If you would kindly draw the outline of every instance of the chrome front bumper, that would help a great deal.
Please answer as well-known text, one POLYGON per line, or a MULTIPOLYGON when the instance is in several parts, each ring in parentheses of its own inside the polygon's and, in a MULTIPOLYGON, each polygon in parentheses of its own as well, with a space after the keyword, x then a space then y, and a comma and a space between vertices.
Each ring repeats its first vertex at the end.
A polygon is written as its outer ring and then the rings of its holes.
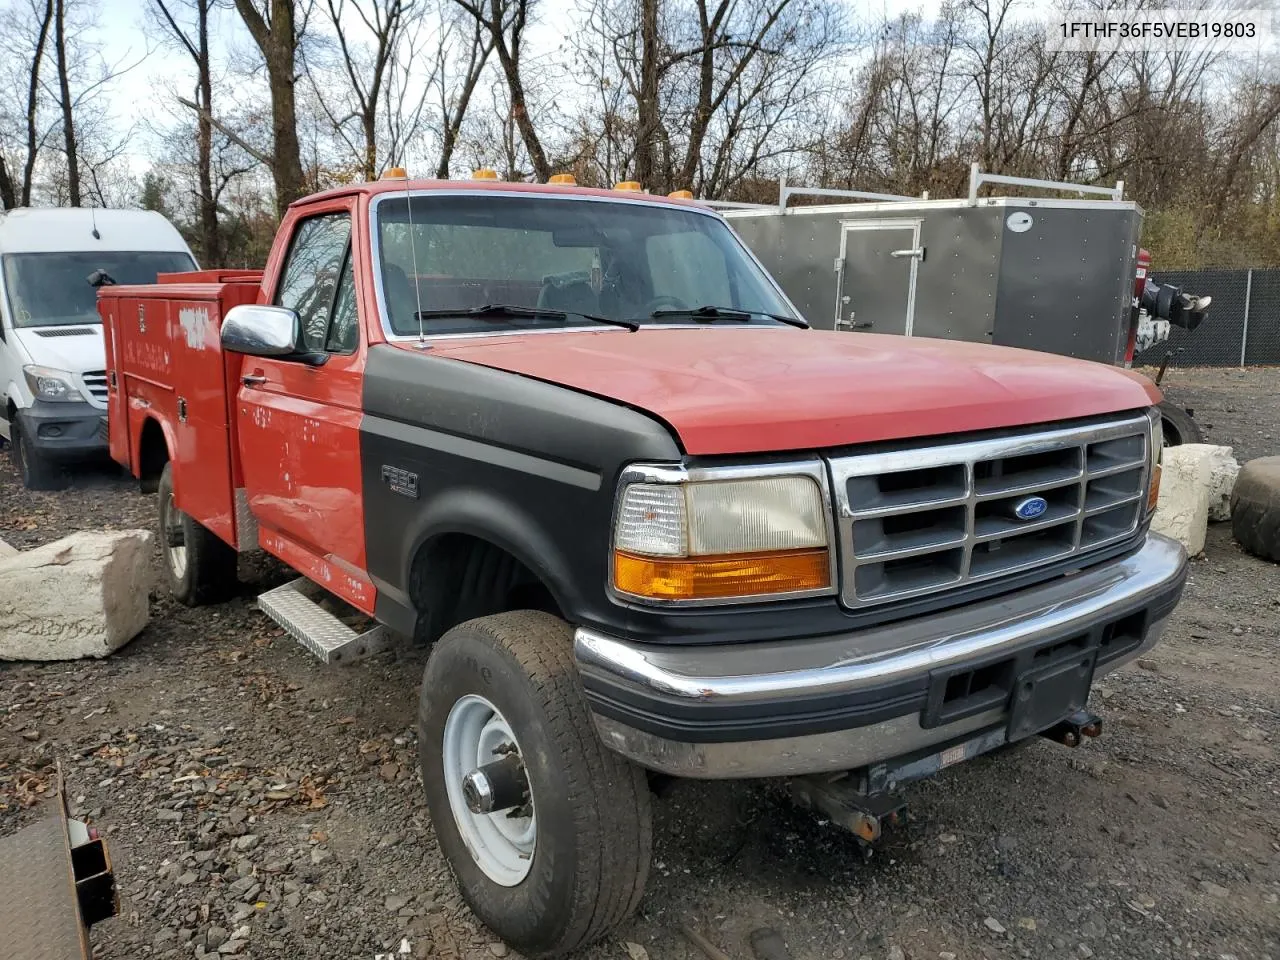
POLYGON ((1138 656, 1157 641, 1186 581, 1187 559, 1181 544, 1152 533, 1135 552, 1058 579, 984 602, 846 634, 737 645, 638 644, 583 628, 576 630, 574 652, 599 733, 606 745, 647 768, 691 778, 732 778, 780 776, 848 769, 908 755, 1008 721, 1008 696, 995 686, 947 705, 954 686, 947 681, 970 670, 976 676, 1013 675, 1025 665, 1065 647, 1096 653, 1095 678, 1138 656))

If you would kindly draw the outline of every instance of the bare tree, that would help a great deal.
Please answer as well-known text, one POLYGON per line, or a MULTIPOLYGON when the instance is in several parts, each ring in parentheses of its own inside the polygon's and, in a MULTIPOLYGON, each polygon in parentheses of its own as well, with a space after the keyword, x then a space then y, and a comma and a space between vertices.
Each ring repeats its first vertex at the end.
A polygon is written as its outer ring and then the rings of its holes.
POLYGON ((0 157, 0 207, 30 206, 33 180, 37 161, 45 136, 39 116, 41 85, 41 73, 54 12, 52 0, 37 1, 31 4, 29 20, 16 10, 10 11, 11 21, 2 25, 8 39, 6 53, 14 64, 21 64, 23 78, 25 110, 23 118, 24 151, 22 156, 20 180, 15 183, 3 157, 0 157), (15 47, 29 38, 31 42, 23 49, 15 47), (24 25, 30 32, 24 37, 24 25))
POLYGON ((70 90, 68 47, 67 42, 65 0, 54 0, 54 35, 57 77, 67 169, 67 182, 71 206, 80 206, 81 197, 80 192, 79 162, 72 102, 70 90))
POLYGON ((320 96, 319 100, 336 132, 358 158, 364 180, 373 180, 378 176, 379 116, 384 104, 383 96, 404 31, 421 12, 413 0, 325 0, 325 8, 332 26, 341 67, 354 102, 349 113, 340 116, 329 104, 327 96, 320 96), (368 45, 358 45, 350 24, 351 17, 359 20, 371 41, 368 45), (352 119, 357 124, 359 141, 355 142, 347 132, 348 122, 352 119))
POLYGON ((551 170, 543 144, 530 114, 525 79, 523 75, 526 32, 535 0, 452 0, 488 33, 506 83, 512 120, 518 130, 536 178, 543 181, 549 178, 551 170))
POLYGON ((223 256, 212 170, 213 136, 212 111, 212 66, 209 45, 209 19, 215 0, 183 0, 183 5, 193 8, 195 21, 193 30, 179 23, 173 11, 177 6, 173 0, 151 0, 169 33, 191 57, 196 69, 195 101, 198 109, 196 119, 198 215, 203 260, 212 266, 223 263, 223 256))
POLYGON ((452 159, 475 91, 495 45, 495 38, 481 21, 468 16, 465 23, 459 18, 448 18, 444 40, 437 50, 437 70, 441 133, 440 155, 436 170, 436 178, 447 179, 450 175, 452 159), (450 81, 455 74, 455 66, 457 73, 457 85, 450 81), (458 36, 457 42, 460 52, 453 45, 458 36))
POLYGON ((295 88, 299 47, 310 9, 309 0, 234 0, 235 7, 259 50, 266 69, 271 100, 273 145, 269 164, 274 182, 277 213, 282 216, 289 204, 305 192, 298 131, 295 88))

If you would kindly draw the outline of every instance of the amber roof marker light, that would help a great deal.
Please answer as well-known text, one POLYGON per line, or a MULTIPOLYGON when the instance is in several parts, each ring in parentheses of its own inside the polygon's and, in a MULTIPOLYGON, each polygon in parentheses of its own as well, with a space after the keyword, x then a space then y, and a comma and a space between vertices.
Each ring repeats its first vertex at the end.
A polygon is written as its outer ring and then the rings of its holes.
POLYGON ((548 178, 548 184, 571 186, 575 186, 577 182, 575 176, 570 173, 557 173, 548 178))

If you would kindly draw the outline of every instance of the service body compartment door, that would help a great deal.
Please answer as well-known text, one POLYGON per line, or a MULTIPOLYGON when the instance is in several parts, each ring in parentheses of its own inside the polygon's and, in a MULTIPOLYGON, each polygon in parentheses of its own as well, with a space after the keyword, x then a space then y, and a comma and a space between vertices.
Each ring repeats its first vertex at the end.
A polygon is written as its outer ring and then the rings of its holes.
POLYGON ((925 257, 920 242, 921 222, 917 219, 845 221, 842 225, 840 254, 837 263, 839 274, 835 315, 835 329, 902 335, 912 335, 918 263, 925 257))
POLYGON ((108 388, 108 439, 110 456, 118 463, 128 469, 132 469, 131 457, 132 445, 129 433, 128 399, 125 388, 126 380, 123 361, 122 348, 115 334, 117 317, 122 316, 132 307, 136 311, 133 300, 119 297, 99 297, 99 312, 103 322, 104 348, 107 368, 108 388))

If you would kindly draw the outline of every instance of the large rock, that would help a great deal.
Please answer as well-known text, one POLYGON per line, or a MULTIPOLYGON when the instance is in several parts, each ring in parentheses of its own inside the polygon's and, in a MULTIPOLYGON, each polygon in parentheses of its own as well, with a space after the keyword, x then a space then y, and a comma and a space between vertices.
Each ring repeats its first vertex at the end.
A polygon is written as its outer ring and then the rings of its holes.
POLYGON ((1208 445, 1180 445, 1163 450, 1163 465, 1158 503, 1152 525, 1152 530, 1181 541, 1192 557, 1204 550, 1209 512, 1209 497, 1212 473, 1209 459, 1203 452, 1194 448, 1208 445))
POLYGON ((144 530, 103 532, 81 532, 31 550, 0 557, 0 659, 33 660, 56 660, 106 656, 136 636, 148 622, 148 603, 151 580, 151 535, 144 530))
POLYGON ((1232 505, 1233 534, 1244 548, 1255 555, 1280 563, 1280 455, 1248 461, 1241 469, 1233 492, 1232 505))
POLYGON ((1233 456, 1233 447, 1210 444, 1184 444, 1164 450, 1165 463, 1170 459, 1203 458, 1209 464, 1208 498, 1209 522, 1219 522, 1231 520, 1231 498, 1240 467, 1233 456))

